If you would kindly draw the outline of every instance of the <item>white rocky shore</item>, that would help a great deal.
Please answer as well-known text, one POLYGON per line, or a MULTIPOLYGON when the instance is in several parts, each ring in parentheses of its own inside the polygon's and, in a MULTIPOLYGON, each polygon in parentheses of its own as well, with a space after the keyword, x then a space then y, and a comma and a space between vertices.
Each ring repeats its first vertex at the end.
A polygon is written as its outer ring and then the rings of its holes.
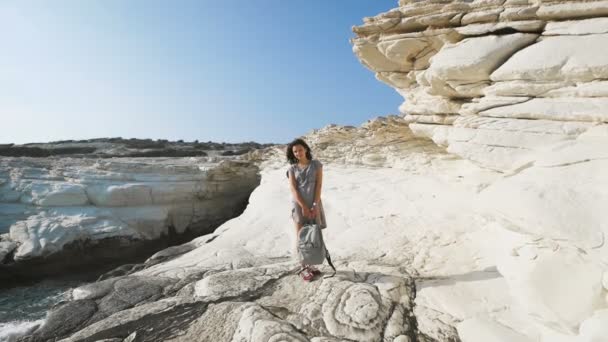
POLYGON ((0 161, 0 234, 0 258, 6 278, 14 273, 13 269, 30 261, 44 266, 41 272, 54 273, 53 268, 64 268, 75 261, 94 258, 95 251, 106 256, 115 253, 119 257, 121 250, 132 250, 132 244, 188 233, 195 236, 209 233, 221 223, 242 211, 252 190, 259 184, 258 168, 250 163, 236 161, 208 162, 208 157, 174 158, 116 158, 112 159, 3 157, 0 161))
POLYGON ((449 1, 400 1, 399 8, 368 19, 355 29, 354 50, 361 62, 406 97, 401 116, 374 119, 359 127, 328 126, 305 136, 325 166, 323 199, 329 225, 324 234, 338 270, 336 277, 304 283, 292 272, 297 265, 290 259, 293 239, 283 151, 279 147, 251 153, 248 158, 259 163, 262 178, 244 213, 207 235, 157 253, 144 264, 112 273, 113 277, 75 289, 71 301, 52 309, 43 325, 22 340, 107 341, 337 341, 592 342, 607 341, 608 331, 608 176, 608 58, 608 1, 544 1, 510 0, 449 1))

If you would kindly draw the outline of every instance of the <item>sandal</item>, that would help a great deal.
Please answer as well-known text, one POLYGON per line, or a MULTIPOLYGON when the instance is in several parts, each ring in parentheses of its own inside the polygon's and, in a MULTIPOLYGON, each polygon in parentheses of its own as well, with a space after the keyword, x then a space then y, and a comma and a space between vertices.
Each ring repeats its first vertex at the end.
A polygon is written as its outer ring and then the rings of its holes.
POLYGON ((304 281, 309 282, 313 279, 314 275, 314 273, 310 271, 308 267, 305 267, 299 272, 301 277, 304 281))
POLYGON ((318 269, 315 267, 311 265, 309 265, 308 268, 313 274, 314 275, 320 275, 322 272, 318 269))

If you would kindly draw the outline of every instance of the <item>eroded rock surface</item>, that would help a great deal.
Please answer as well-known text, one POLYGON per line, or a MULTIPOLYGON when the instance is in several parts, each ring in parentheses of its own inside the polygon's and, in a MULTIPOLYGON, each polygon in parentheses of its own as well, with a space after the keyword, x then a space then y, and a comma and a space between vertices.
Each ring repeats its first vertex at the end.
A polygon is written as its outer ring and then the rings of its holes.
POLYGON ((364 65, 376 73, 377 78, 397 90, 406 99, 400 109, 407 119, 416 122, 409 126, 415 134, 432 138, 437 144, 447 147, 447 151, 469 159, 483 166, 502 171, 517 167, 533 159, 533 154, 552 142, 572 140, 592 126, 608 122, 606 111, 608 96, 605 80, 608 75, 608 63, 604 56, 608 53, 607 14, 607 1, 571 1, 567 0, 545 1, 477 1, 400 1, 400 7, 364 20, 364 25, 354 27, 353 50, 364 65))
POLYGON ((406 99, 400 108, 414 135, 430 138, 449 153, 458 155, 483 167, 505 173, 478 191, 473 203, 485 226, 496 230, 496 236, 489 241, 501 240, 503 245, 494 252, 492 271, 469 274, 470 286, 447 279, 422 281, 417 292, 418 314, 424 313, 428 321, 419 317, 419 328, 436 338, 456 327, 462 341, 592 341, 606 339, 599 324, 608 324, 603 315, 607 302, 607 289, 602 281, 607 271, 606 220, 604 206, 608 205, 606 152, 607 140, 608 77, 607 40, 608 1, 543 1, 514 0, 452 1, 415 1, 401 0, 398 8, 363 20, 364 24, 354 28, 353 50, 364 66, 375 72, 378 79, 396 89, 406 99), (472 284, 491 274, 502 280, 490 287, 509 294, 503 298, 493 296, 472 284), (473 290, 485 304, 477 306, 475 299, 466 307, 456 298, 467 298, 473 290), (424 283, 442 284, 427 290, 424 283), (518 318, 512 312, 526 312, 518 318))
POLYGON ((299 341, 336 341, 345 340, 368 341, 416 341, 416 323, 412 316, 413 283, 406 270, 396 267, 359 263, 339 265, 343 270, 333 277, 304 284, 294 272, 293 264, 280 263, 251 268, 233 269, 219 268, 199 270, 197 276, 179 284, 169 278, 125 276, 74 289, 74 300, 52 310, 43 326, 25 341, 40 341, 68 336, 62 341, 94 341, 112 339, 122 340, 134 335, 138 341, 276 341, 280 340, 299 341))
MULTIPOLYGON (((20 265, 38 265, 41 272, 50 274, 72 264, 117 259, 135 254, 149 242, 170 239, 179 240, 181 235, 193 237, 209 233, 220 224, 242 212, 252 191, 259 183, 258 167, 248 162, 226 160, 219 163, 209 163, 202 159, 193 158, 137 159, 83 159, 61 158, 38 159, 5 157, 0 160, 0 232, 4 233, 0 242, 0 257, 4 264, 4 277, 18 276, 20 265)), ((30 270, 33 275, 38 271, 30 270)))

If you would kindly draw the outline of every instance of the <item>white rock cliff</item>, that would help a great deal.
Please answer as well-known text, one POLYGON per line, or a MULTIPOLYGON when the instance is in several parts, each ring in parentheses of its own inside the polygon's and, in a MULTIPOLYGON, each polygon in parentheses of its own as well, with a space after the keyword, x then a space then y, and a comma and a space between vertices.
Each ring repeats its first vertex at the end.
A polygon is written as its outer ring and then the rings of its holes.
POLYGON ((32 259, 42 259, 64 251, 65 247, 75 243, 84 243, 90 246, 109 239, 116 241, 114 249, 126 248, 135 241, 148 241, 172 234, 177 235, 187 232, 202 234, 211 232, 216 226, 237 214, 244 206, 251 191, 259 182, 256 167, 248 162, 226 161, 219 163, 207 163, 204 158, 126 158, 104 159, 74 158, 19 158, 5 157, 0 160, 0 233, 4 233, 0 247, 0 260, 12 252, 12 259, 4 262, 18 263, 32 259))
POLYGON ((509 294, 539 327, 531 330, 524 330, 495 313, 460 318, 457 327, 462 341, 525 341, 602 341, 606 338, 598 324, 608 325, 601 317, 607 303, 606 283, 602 285, 608 266, 608 248, 605 243, 608 218, 604 209, 608 203, 608 166, 606 159, 608 140, 608 58, 608 1, 510 1, 440 1, 400 1, 400 7, 365 20, 365 24, 354 28, 353 50, 364 65, 376 73, 377 78, 395 89, 406 99, 400 109, 415 136, 428 137, 451 153, 461 156, 479 165, 506 174, 479 192, 474 201, 474 210, 508 234, 515 234, 521 239, 505 240, 506 247, 494 256, 497 269, 507 282, 509 294))

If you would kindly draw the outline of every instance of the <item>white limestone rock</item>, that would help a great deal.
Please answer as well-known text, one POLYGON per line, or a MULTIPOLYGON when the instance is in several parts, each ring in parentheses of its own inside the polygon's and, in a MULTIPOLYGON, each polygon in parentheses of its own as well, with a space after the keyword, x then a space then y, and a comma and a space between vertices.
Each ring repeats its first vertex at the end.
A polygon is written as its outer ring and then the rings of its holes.
POLYGON ((475 38, 467 38, 455 44, 446 44, 432 59, 431 65, 424 75, 431 87, 430 92, 435 95, 448 96, 472 97, 481 95, 481 87, 471 92, 458 92, 450 82, 469 84, 475 82, 490 80, 490 74, 505 60, 522 48, 530 44, 536 39, 538 35, 517 33, 503 36, 490 36, 475 38))
POLYGON ((595 312, 592 316, 581 323, 580 328, 580 340, 584 341, 595 342, 599 342, 605 339, 608 334, 608 309, 603 309, 595 312))
POLYGON ((404 114, 429 115, 433 115, 458 114, 463 102, 446 98, 446 97, 430 95, 424 88, 420 87, 408 90, 407 92, 401 91, 397 91, 404 96, 405 100, 399 108, 399 111, 404 114))
POLYGON ((598 80, 597 81, 585 82, 577 82, 573 84, 568 84, 568 86, 550 90, 543 94, 542 97, 563 98, 578 97, 580 98, 589 97, 608 98, 608 81, 598 80))
POLYGON ((514 104, 522 103, 530 100, 532 98, 520 96, 486 96, 479 99, 473 99, 472 102, 467 103, 463 104, 459 112, 462 116, 477 116, 478 113, 493 108, 506 106, 514 104))
POLYGON ((583 121, 600 123, 603 122, 608 122, 608 113, 605 109, 608 105, 608 97, 606 98, 534 98, 527 101, 515 104, 496 107, 481 111, 478 114, 482 116, 508 118, 531 119, 543 119, 561 121, 583 121))
POLYGON ((543 36, 570 35, 576 35, 599 34, 608 33, 608 18, 604 17, 576 20, 560 21, 548 22, 543 31, 543 36))
POLYGON ((575 1, 566 1, 553 4, 550 3, 541 5, 537 12, 538 17, 545 20, 564 20, 578 18, 608 16, 608 1, 587 1, 583 2, 575 1))
POLYGON ((507 29, 513 30, 524 33, 540 33, 543 29, 545 22, 538 20, 525 20, 523 21, 511 21, 507 22, 485 23, 477 23, 455 28, 457 32, 465 36, 477 36, 495 32, 507 29))
POLYGON ((405 121, 409 123, 421 123, 438 124, 442 124, 446 125, 453 124, 458 117, 457 115, 406 115, 404 118, 405 121))
POLYGON ((437 30, 427 30, 421 33, 413 33, 391 36, 380 40, 377 45, 379 51, 383 53, 388 59, 403 66, 405 71, 426 69, 429 65, 429 59, 438 52, 445 43, 454 43, 460 40, 462 36, 452 29, 439 29, 437 30))
POLYGON ((504 10, 501 6, 496 8, 492 8, 483 10, 474 11, 464 14, 461 20, 461 24, 464 25, 469 26, 469 24, 491 22, 497 22, 500 14, 504 10))
POLYGON ((378 48, 377 44, 365 38, 357 38, 353 40, 353 51, 364 65, 371 70, 378 72, 391 72, 395 71, 402 72, 410 71, 407 66, 403 66, 387 58, 378 48))
MULTIPOLYGON (((420 51, 424 51, 426 37, 432 32, 456 32, 463 36, 452 35, 453 39, 442 46, 438 52, 429 50, 428 60, 417 69, 409 72, 387 72, 372 63, 365 64, 377 73, 379 79, 393 87, 404 97, 405 101, 398 109, 413 122, 425 124, 452 125, 457 121, 446 115, 473 115, 501 118, 588 122, 597 123, 606 122, 605 100, 608 96, 606 84, 608 65, 603 57, 608 51, 602 51, 606 45, 606 1, 544 1, 510 0, 506 1, 407 1, 385 18, 400 19, 400 23, 385 30, 381 29, 364 38, 370 41, 386 42, 385 53, 391 47, 399 53, 391 53, 396 59, 417 57, 420 51), (505 56, 493 52, 491 41, 509 37, 539 35, 538 40, 533 39, 520 46, 504 43, 505 56), (474 63, 475 55, 480 55, 481 64, 474 63), (387 43, 402 39, 404 44, 387 43), (450 50, 461 51, 461 58, 450 50), (507 34, 514 31, 530 33, 507 34), (485 42, 487 46, 477 44, 485 42)), ((529 152, 506 147, 443 139, 449 131, 433 127, 418 126, 415 130, 448 146, 448 151, 480 163, 504 170, 515 167, 521 156, 529 152)), ((540 141, 533 151, 553 142, 540 141)), ((413 59, 407 68, 412 69, 414 63, 413 59)), ((377 20, 386 20, 382 13, 377 20)), ((496 45, 497 52, 504 52, 496 45)))
POLYGON ((532 316, 541 323, 563 333, 575 334, 580 324, 586 319, 592 315, 595 310, 607 306, 602 294, 603 289, 601 283, 602 268, 585 254, 574 248, 569 248, 553 242, 545 245, 541 242, 522 246, 513 250, 512 255, 503 257, 498 264, 499 270, 509 284, 509 291, 532 316), (567 296, 566 293, 577 293, 577 296, 567 296))
POLYGON ((516 147, 504 146, 496 146, 484 144, 479 144, 463 141, 450 142, 446 150, 451 153, 455 154, 469 160, 482 167, 501 172, 512 169, 515 166, 523 164, 529 160, 526 156, 532 151, 516 147))
POLYGON ((531 4, 526 4, 522 6, 512 7, 505 7, 504 10, 500 13, 499 20, 502 21, 519 21, 533 19, 537 19, 536 13, 540 7, 536 6, 531 6, 531 4))
POLYGON ((555 121, 551 120, 523 120, 504 118, 497 118, 474 116, 467 116, 465 117, 459 117, 454 121, 453 126, 473 129, 496 130, 504 133, 509 132, 513 132, 517 135, 517 132, 534 133, 548 135, 557 135, 568 136, 571 140, 586 132, 594 126, 592 123, 580 122, 555 121))
POLYGON ((443 154, 443 150, 434 146, 431 141, 415 137, 408 127, 408 120, 397 116, 375 118, 368 121, 358 128, 332 125, 311 132, 308 137, 308 142, 315 151, 315 157, 335 163, 354 165, 363 165, 377 167, 392 167, 406 169, 415 168, 419 163, 428 161, 427 153, 433 153, 439 155, 443 154))
MULTIPOLYGON (((14 256, 16 261, 39 257, 43 257, 61 251, 65 245, 75 241, 90 239, 100 239, 110 237, 122 237, 136 239, 141 239, 140 234, 119 219, 109 211, 97 210, 93 208, 73 208, 70 215, 65 211, 45 211, 18 222, 10 227, 10 239, 20 244, 14 256)), ((141 212, 138 214, 153 214, 150 212, 141 212)), ((149 222, 154 216, 144 219, 149 222)))
POLYGON ((604 149, 599 148, 602 143, 573 141, 564 143, 550 151, 546 151, 547 156, 536 162, 536 167, 530 167, 486 189, 483 194, 483 202, 490 203, 500 200, 501 206, 491 210, 496 214, 510 221, 526 233, 558 240, 566 240, 585 249, 594 248, 604 245, 604 237, 608 232, 606 212, 601 209, 608 199, 608 176, 598 170, 605 170, 608 166, 605 159, 607 155, 604 149))
POLYGON ((60 252, 70 243, 88 241, 94 244, 102 239, 117 238, 126 243, 130 241, 158 239, 172 227, 179 234, 187 230, 206 229, 218 221, 232 217, 257 183, 257 168, 248 162, 224 161, 218 164, 208 164, 197 158, 125 159, 100 160, 63 158, 53 159, 15 158, 2 158, 0 162, 1 173, 10 175, 10 180, 4 180, 0 192, 6 196, 1 199, 10 203, 0 203, 0 232, 10 230, 10 239, 19 245, 14 255, 15 261, 44 257, 60 252), (18 197, 20 204, 13 203, 18 197))
POLYGON ((565 81, 546 81, 524 80, 514 80, 510 81, 503 81, 495 82, 483 90, 484 96, 478 101, 486 101, 493 98, 512 97, 520 97, 526 100, 530 99, 530 97, 542 97, 550 91, 568 86, 572 83, 565 81))
POLYGON ((458 324, 457 328, 460 339, 464 342, 483 342, 487 341, 504 342, 511 342, 515 341, 522 342, 534 342, 534 340, 514 330, 484 316, 468 319, 458 324))
POLYGON ((376 79, 387 84, 392 87, 397 88, 404 89, 408 89, 415 85, 416 85, 415 72, 377 72, 376 75, 376 79))
POLYGON ((507 170, 531 160, 530 154, 536 151, 543 151, 545 146, 575 139, 575 138, 595 125, 591 123, 569 122, 560 122, 548 120, 529 120, 525 121, 515 119, 469 116, 456 118, 452 126, 413 123, 409 125, 414 134, 431 138, 436 144, 447 147, 447 151, 456 154, 473 161, 482 166, 495 170, 507 170))
POLYGON ((608 34, 594 34, 582 36, 550 36, 542 39, 536 43, 521 50, 511 57, 502 66, 492 73, 491 80, 495 82, 513 80, 554 81, 564 80, 573 81, 590 81, 608 78, 608 66, 604 57, 608 52, 608 34))
POLYGON ((486 96, 480 99, 480 101, 485 101, 490 98, 499 97, 534 97, 565 98, 608 97, 608 81, 599 80, 588 82, 580 82, 558 81, 540 82, 520 81, 516 80, 512 81, 497 82, 485 88, 483 92, 486 96))
POLYGON ((80 206, 87 205, 89 201, 83 185, 77 184, 53 184, 48 192, 42 194, 38 193, 32 192, 32 197, 35 198, 35 204, 42 206, 80 206))

